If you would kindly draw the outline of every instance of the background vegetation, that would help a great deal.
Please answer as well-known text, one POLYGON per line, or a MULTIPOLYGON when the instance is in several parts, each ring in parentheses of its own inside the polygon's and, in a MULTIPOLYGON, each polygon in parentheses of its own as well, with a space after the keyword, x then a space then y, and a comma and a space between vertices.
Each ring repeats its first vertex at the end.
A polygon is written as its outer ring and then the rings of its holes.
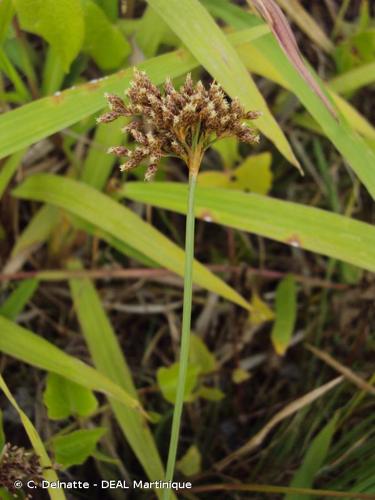
MULTIPOLYGON (((117 124, 96 125, 95 119, 105 106, 104 92, 122 93, 129 85, 134 64, 145 70, 157 85, 170 75, 178 86, 189 72, 206 82, 217 79, 231 98, 238 96, 246 108, 264 112, 257 123, 263 138, 255 150, 226 139, 206 153, 198 183, 193 334, 177 479, 193 481, 193 490, 178 495, 187 498, 284 498, 288 500, 337 497, 346 498, 375 498, 373 351, 374 347, 375 241, 373 198, 375 194, 375 133, 374 124, 375 31, 373 2, 356 0, 276 0, 286 13, 315 78, 335 110, 335 117, 291 64, 267 26, 246 1, 198 0, 88 0, 0 0, 0 332, 2 407, 0 448, 7 442, 36 451, 48 480, 163 479, 176 384, 182 295, 184 217, 187 193, 185 166, 172 159, 164 160, 154 183, 143 183, 144 168, 123 176, 106 150, 115 143, 132 144, 117 124)), ((71 498, 151 498, 151 492, 91 491, 66 492, 71 498)), ((50 498, 64 498, 64 491, 49 490, 50 498)), ((12 498, 3 488, 1 498, 12 498)))

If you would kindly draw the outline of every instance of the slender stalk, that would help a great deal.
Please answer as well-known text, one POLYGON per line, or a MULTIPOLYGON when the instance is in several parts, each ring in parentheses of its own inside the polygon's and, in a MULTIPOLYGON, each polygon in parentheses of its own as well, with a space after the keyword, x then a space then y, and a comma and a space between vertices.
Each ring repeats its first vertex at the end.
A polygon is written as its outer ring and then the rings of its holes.
MULTIPOLYGON (((195 217, 194 213, 196 181, 197 177, 196 172, 191 169, 189 179, 189 189, 188 206, 186 222, 185 247, 184 297, 183 298, 183 311, 182 330, 180 354, 180 361, 176 399, 174 409, 169 449, 166 474, 165 481, 172 481, 174 473, 178 444, 185 389, 186 377, 189 358, 191 316, 192 302, 192 278, 194 251, 194 237, 195 217)), ((163 500, 169 500, 171 495, 171 488, 165 488, 163 492, 163 500)))

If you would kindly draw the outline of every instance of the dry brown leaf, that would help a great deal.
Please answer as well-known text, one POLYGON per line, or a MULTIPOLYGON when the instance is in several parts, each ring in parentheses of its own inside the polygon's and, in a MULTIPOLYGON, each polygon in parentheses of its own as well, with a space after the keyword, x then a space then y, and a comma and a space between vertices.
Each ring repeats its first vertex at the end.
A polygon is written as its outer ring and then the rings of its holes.
POLYGON ((302 5, 299 0, 277 0, 278 3, 290 17, 309 38, 319 47, 327 53, 331 53, 335 47, 333 43, 315 20, 302 5))
POLYGON ((375 388, 370 384, 357 375, 351 370, 337 361, 331 356, 327 353, 311 345, 307 344, 306 346, 312 353, 344 376, 347 380, 351 382, 360 388, 360 389, 372 394, 375 395, 375 388))
POLYGON ((314 92, 322 101, 331 114, 337 119, 338 117, 336 111, 328 98, 322 90, 307 68, 300 51, 293 33, 286 18, 281 9, 274 0, 247 0, 249 5, 253 5, 268 24, 283 51, 300 75, 314 92))
POLYGON ((244 445, 214 465, 214 468, 221 470, 228 466, 229 464, 255 449, 260 445, 272 429, 280 422, 316 400, 332 389, 343 381, 344 377, 341 376, 334 379, 320 387, 313 390, 288 405, 276 414, 263 428, 244 445))

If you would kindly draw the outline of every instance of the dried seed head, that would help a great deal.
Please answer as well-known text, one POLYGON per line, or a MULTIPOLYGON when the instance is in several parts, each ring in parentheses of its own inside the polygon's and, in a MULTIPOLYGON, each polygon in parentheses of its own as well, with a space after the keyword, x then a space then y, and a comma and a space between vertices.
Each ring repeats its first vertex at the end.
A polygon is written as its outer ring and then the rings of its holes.
MULTIPOLYGON (((38 458, 35 454, 27 452, 23 448, 6 443, 2 451, 0 459, 0 485, 5 487, 11 493, 15 494, 19 491, 16 486, 18 482, 20 482, 26 485, 28 481, 34 481, 36 484, 41 482, 43 478, 43 471, 38 458)), ((27 494, 26 498, 30 498, 27 494)))
POLYGON ((137 166, 141 162, 148 160, 149 164, 145 179, 150 180, 155 174, 158 163, 163 156, 176 156, 182 159, 191 170, 197 170, 197 158, 201 159, 204 152, 214 141, 233 135, 243 142, 254 144, 259 141, 259 135, 242 120, 253 120, 259 117, 260 113, 253 111, 246 112, 238 99, 228 101, 220 85, 214 82, 206 90, 201 80, 194 84, 190 74, 178 92, 174 87, 169 77, 164 84, 164 94, 151 82, 145 72, 134 69, 134 78, 126 92, 130 102, 127 106, 121 98, 112 94, 105 94, 111 111, 98 118, 99 123, 108 123, 122 116, 139 116, 122 130, 131 134, 138 146, 132 151, 121 146, 110 148, 109 152, 120 156, 124 156, 129 159, 121 166, 121 170, 128 170, 137 166))

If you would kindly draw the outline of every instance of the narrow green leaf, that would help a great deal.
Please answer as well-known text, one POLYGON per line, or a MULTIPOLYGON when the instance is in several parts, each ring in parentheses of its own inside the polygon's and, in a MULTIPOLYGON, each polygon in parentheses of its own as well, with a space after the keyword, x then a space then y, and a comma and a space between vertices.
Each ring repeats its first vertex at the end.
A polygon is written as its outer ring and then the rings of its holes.
POLYGON ((14 8, 11 0, 2 0, 0 3, 0 44, 5 40, 9 27, 11 21, 14 14, 14 8))
POLYGON ((47 240, 56 224, 58 223, 60 215, 59 210, 52 206, 43 206, 32 218, 17 240, 12 250, 10 259, 6 265, 5 271, 10 272, 14 272, 20 268, 31 252, 40 247, 47 240))
MULTIPOLYGON (((121 347, 101 303, 99 296, 90 280, 86 279, 71 279, 70 286, 75 309, 90 353, 96 368, 120 386, 127 390, 129 394, 136 398, 137 394, 132 378, 131 372, 123 355, 121 347)), ((112 398, 109 398, 110 403, 117 421, 130 446, 145 470, 151 481, 164 476, 163 466, 151 433, 149 429, 139 414, 125 407, 112 398)), ((81 267, 79 263, 71 261, 69 265, 69 269, 77 269, 81 267)))
POLYGON ((22 311, 33 295, 37 288, 39 283, 37 279, 31 279, 22 281, 0 307, 0 315, 8 319, 15 320, 22 311))
MULTIPOLYGON (((369 224, 323 210, 255 194, 250 194, 219 188, 212 189, 203 187, 197 189, 196 214, 198 218, 258 234, 291 245, 349 262, 362 268, 375 271, 375 228, 369 224)), ((182 213, 186 212, 187 187, 176 183, 155 182, 151 184, 132 182, 125 185, 119 194, 128 198, 182 213)))
POLYGON ((292 164, 299 165, 283 132, 270 112, 266 102, 263 98, 232 45, 228 41, 223 33, 208 12, 198 0, 148 0, 148 2, 184 43, 196 58, 224 88, 229 95, 239 98, 241 102, 246 108, 262 111, 263 115, 256 123, 257 127, 268 137, 292 164))
POLYGON ((103 70, 108 70, 118 68, 125 59, 131 53, 131 48, 129 43, 124 37, 118 27, 111 24, 108 18, 100 7, 91 0, 81 0, 84 14, 85 26, 85 35, 82 50, 91 56, 98 66, 103 70))
POLYGON ((145 56, 149 58, 155 56, 159 46, 162 41, 165 32, 170 29, 161 17, 148 5, 142 17, 141 22, 135 36, 136 41, 145 56))
POLYGON ((75 465, 81 465, 95 452, 97 444, 101 438, 107 431, 107 428, 98 428, 78 430, 68 434, 56 437, 52 439, 52 445, 55 455, 56 463, 66 468, 75 465))
POLYGON ((360 89, 361 87, 369 85, 375 82, 375 62, 372 62, 346 72, 336 77, 329 82, 329 87, 336 92, 342 93, 354 91, 360 89))
POLYGON ((81 6, 80 0, 48 0, 13 0, 20 22, 21 26, 24 30, 40 36, 47 40, 60 56, 65 70, 67 71, 71 63, 78 53, 82 45, 84 30, 83 12, 81 6))
POLYGON ((8 159, 5 162, 1 167, 0 172, 0 200, 2 196, 10 181, 14 174, 17 170, 21 163, 22 158, 25 152, 26 151, 22 150, 14 154, 8 159))
MULTIPOLYGON (((303 463, 294 476, 290 486, 292 488, 312 488, 314 481, 316 475, 324 464, 328 453, 333 436, 335 432, 338 418, 338 414, 336 414, 313 440, 303 460, 303 463)), ((299 494, 297 495, 291 493, 285 496, 285 500, 311 500, 312 496, 308 494, 304 495, 299 494)))
POLYGON ((0 351, 27 363, 44 370, 58 374, 87 388, 105 393, 106 395, 111 396, 131 408, 135 409, 140 407, 138 401, 132 397, 123 389, 93 368, 87 365, 81 361, 65 353, 43 338, 20 326, 0 316, 0 351))
MULTIPOLYGON (((40 459, 40 463, 43 468, 43 475, 46 481, 50 482, 54 482, 58 481, 58 477, 53 467, 50 459, 45 449, 43 442, 31 421, 19 406, 9 390, 3 377, 0 374, 0 387, 11 404, 17 412, 31 443, 34 450, 40 459)), ((65 500, 64 490, 60 489, 48 488, 49 497, 53 500, 65 500)))
POLYGON ((100 190, 104 188, 108 178, 110 176, 112 168, 116 161, 116 157, 107 153, 108 147, 121 143, 124 135, 117 122, 112 122, 114 123, 102 124, 97 126, 93 140, 92 146, 91 146, 83 164, 81 178, 82 181, 100 190))
MULTIPOLYGON (((300 100, 306 108, 319 124, 326 135, 349 163, 369 192, 375 197, 375 171, 372 167, 375 163, 375 154, 362 138, 356 134, 346 116, 341 116, 337 121, 330 113, 318 97, 292 66, 274 38, 270 34, 243 45, 241 59, 245 57, 250 70, 257 72, 252 66, 252 58, 266 62, 256 67, 262 72, 262 67, 271 65, 281 77, 284 85, 292 91, 300 100)), ((254 16, 240 8, 223 0, 203 0, 204 5, 215 15, 227 22, 236 29, 245 29, 254 24, 254 16)), ((338 98, 331 94, 337 104, 338 98)), ((322 85, 317 76, 314 77, 322 85)), ((256 24, 260 22, 255 19, 256 24)))
POLYGON ((280 355, 284 355, 288 347, 293 334, 297 315, 296 285, 293 276, 289 275, 280 282, 276 291, 276 304, 275 308, 276 312, 276 316, 271 335, 271 339, 276 352, 280 355))
MULTIPOLYGON (((137 250, 158 263, 182 276, 184 272, 184 252, 153 227, 145 222, 133 212, 107 196, 84 184, 70 179, 47 174, 30 176, 14 193, 16 196, 50 203, 62 208, 87 221, 137 250)), ((249 307, 247 302, 230 287, 200 264, 195 261, 194 270, 194 280, 197 284, 217 293, 245 308, 249 307)))
POLYGON ((44 403, 47 407, 48 413, 48 417, 53 420, 58 420, 65 419, 71 416, 78 417, 87 417, 94 413, 98 406, 97 400, 92 391, 55 373, 49 373, 47 377, 45 390, 43 394, 43 399, 44 403))

